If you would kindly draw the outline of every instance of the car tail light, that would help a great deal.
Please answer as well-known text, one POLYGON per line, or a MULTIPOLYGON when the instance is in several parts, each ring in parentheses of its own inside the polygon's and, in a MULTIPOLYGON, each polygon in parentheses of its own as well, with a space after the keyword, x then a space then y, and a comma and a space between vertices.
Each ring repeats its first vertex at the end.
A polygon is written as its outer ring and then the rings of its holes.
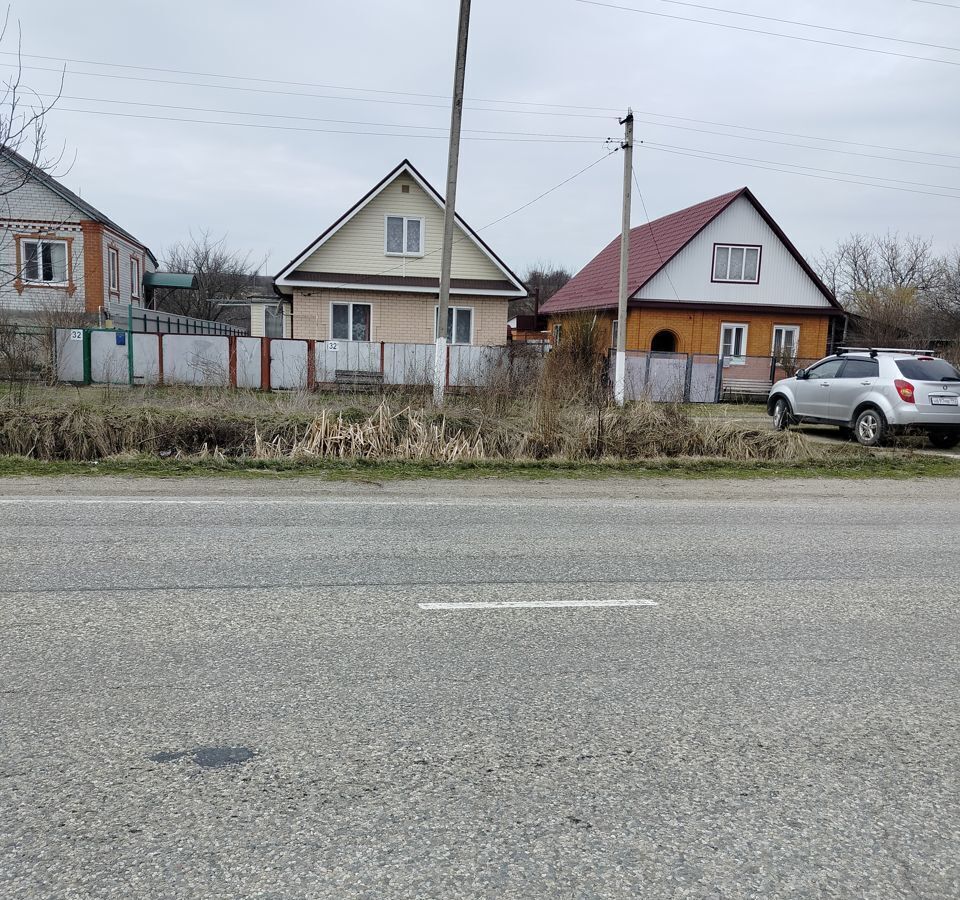
POLYGON ((910 382, 900 379, 895 379, 894 384, 899 395, 905 402, 911 403, 915 403, 915 388, 910 382))

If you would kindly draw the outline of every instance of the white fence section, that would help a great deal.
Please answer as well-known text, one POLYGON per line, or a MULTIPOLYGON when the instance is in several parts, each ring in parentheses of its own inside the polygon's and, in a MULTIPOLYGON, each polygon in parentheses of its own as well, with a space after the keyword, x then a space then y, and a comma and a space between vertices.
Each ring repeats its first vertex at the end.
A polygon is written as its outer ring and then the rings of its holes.
MULTIPOLYGON (((689 402, 712 403, 717 401, 721 374, 718 357, 713 356, 629 351, 626 356, 625 381, 625 395, 628 400, 635 400, 644 396, 656 402, 689 402)), ((610 376, 612 380, 614 363, 611 355, 610 366, 610 376)))
MULTIPOLYGON (((388 385, 427 385, 433 382, 435 344, 414 344, 342 341, 314 341, 197 334, 157 334, 106 329, 57 329, 56 373, 59 381, 119 384, 169 384, 298 390, 319 386, 376 382, 388 385)), ((454 345, 448 349, 447 385, 453 388, 474 388, 485 384, 500 371, 515 376, 532 377, 532 367, 540 365, 545 350, 530 347, 454 345)))
POLYGON ((163 353, 163 383, 172 383, 209 386, 227 386, 231 385, 230 370, 230 342, 228 338, 219 336, 165 334, 161 336, 163 353))

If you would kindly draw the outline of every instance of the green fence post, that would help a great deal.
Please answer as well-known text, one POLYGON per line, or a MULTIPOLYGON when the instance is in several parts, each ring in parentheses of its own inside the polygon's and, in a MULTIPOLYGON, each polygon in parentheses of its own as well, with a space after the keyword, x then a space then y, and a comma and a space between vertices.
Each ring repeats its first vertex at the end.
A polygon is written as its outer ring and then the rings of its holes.
POLYGON ((82 349, 83 371, 83 385, 90 385, 92 381, 91 341, 91 331, 85 328, 83 331, 82 349))
POLYGON ((128 382, 129 386, 133 386, 134 382, 134 367, 133 344, 133 308, 132 304, 128 304, 127 339, 128 375, 128 382))

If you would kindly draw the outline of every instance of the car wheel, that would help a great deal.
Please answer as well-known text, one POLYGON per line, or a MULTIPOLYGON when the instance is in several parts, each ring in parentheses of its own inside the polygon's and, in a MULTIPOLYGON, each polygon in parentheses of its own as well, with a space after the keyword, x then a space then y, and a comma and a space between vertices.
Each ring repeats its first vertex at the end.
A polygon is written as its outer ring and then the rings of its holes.
POLYGON ((960 441, 960 432, 944 431, 933 431, 928 434, 930 442, 935 448, 942 449, 950 449, 956 446, 960 441))
POLYGON ((854 425, 854 436, 861 445, 868 447, 875 447, 881 444, 886 435, 887 429, 887 424, 881 412, 874 408, 867 408, 858 415, 854 425))
POLYGON ((776 430, 783 431, 795 423, 795 419, 792 413, 788 402, 783 397, 778 397, 774 404, 773 413, 773 425, 776 430))

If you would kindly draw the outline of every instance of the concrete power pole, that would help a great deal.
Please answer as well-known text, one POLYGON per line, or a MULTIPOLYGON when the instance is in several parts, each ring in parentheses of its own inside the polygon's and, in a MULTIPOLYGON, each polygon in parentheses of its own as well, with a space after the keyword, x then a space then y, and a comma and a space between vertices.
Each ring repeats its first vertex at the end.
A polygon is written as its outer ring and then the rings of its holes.
POLYGON ((625 125, 624 152, 624 168, 622 222, 619 282, 619 298, 614 387, 614 398, 617 406, 623 406, 625 398, 625 348, 627 323, 628 272, 631 213, 634 129, 633 109, 628 108, 627 115, 621 123, 625 125))
POLYGON ((448 157, 448 165, 442 249, 435 359, 434 402, 438 406, 443 405, 446 376, 447 354, 447 343, 446 334, 449 311, 451 272, 460 140, 471 0, 460 0, 460 7, 448 157))

